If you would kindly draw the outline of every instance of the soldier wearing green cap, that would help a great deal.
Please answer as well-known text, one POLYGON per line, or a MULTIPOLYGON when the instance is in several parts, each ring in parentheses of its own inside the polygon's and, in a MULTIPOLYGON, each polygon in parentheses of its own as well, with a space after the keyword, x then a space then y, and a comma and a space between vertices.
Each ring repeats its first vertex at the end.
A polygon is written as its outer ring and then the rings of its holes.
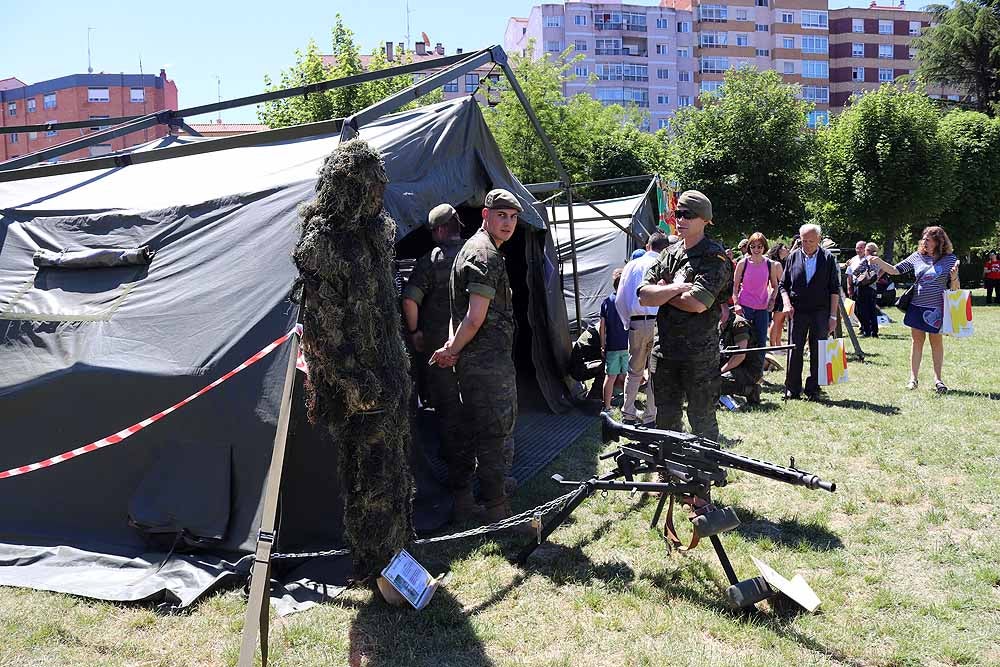
POLYGON ((504 258, 498 250, 514 233, 522 207, 516 198, 507 190, 495 189, 487 194, 482 212, 483 226, 467 241, 456 257, 450 279, 451 313, 453 335, 431 357, 430 363, 446 367, 456 364, 467 447, 460 457, 461 465, 455 470, 454 489, 456 503, 471 500, 471 486, 473 469, 478 476, 481 500, 485 507, 487 520, 496 521, 510 515, 511 510, 504 486, 505 464, 503 451, 504 443, 512 434, 517 413, 516 375, 513 361, 514 315, 511 289, 504 258))
POLYGON ((682 407, 686 396, 688 420, 693 433, 717 441, 719 434, 715 411, 720 389, 719 330, 720 311, 727 299, 732 276, 732 266, 722 245, 705 235, 705 228, 712 221, 712 204, 702 192, 690 189, 679 196, 675 216, 678 234, 682 242, 667 247, 646 274, 643 283, 637 290, 641 305, 658 307, 657 319, 658 341, 654 351, 654 386, 658 428, 682 431, 682 407))
MULTIPOLYGON (((433 208, 429 213, 427 222, 435 247, 417 261, 403 292, 402 306, 411 346, 422 370, 421 399, 433 407, 438 420, 441 437, 441 454, 451 471, 458 471, 462 465, 460 459, 466 442, 463 434, 457 378, 453 368, 426 365, 426 360, 432 352, 445 344, 448 340, 451 315, 449 285, 452 265, 463 244, 460 234, 461 224, 457 211, 450 204, 444 203, 433 208)), ((454 511, 457 520, 465 520, 481 509, 472 501, 471 492, 459 502, 456 498, 454 511)), ((453 486, 457 483, 453 479, 449 481, 453 486)))

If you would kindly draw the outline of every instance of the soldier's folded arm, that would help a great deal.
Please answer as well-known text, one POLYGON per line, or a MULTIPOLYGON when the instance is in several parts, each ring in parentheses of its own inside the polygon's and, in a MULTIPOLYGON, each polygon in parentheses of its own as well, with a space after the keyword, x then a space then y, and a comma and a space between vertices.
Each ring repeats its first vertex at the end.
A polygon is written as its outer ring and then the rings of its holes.
POLYGON ((670 300, 669 304, 683 311, 693 313, 701 313, 711 308, 719 295, 728 283, 732 271, 728 264, 728 260, 723 258, 714 269, 703 272, 697 275, 689 291, 684 292, 670 300))

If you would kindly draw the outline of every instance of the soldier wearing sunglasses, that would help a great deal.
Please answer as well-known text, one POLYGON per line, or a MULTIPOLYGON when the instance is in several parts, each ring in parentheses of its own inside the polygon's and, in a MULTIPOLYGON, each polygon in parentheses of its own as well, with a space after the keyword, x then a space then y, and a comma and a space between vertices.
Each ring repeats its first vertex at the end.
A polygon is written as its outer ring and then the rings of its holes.
POLYGON ((687 398, 687 416, 694 434, 718 441, 719 435, 715 411, 720 389, 719 320, 732 281, 732 266, 722 245, 705 235, 705 229, 712 221, 712 204, 702 192, 690 190, 680 195, 675 213, 678 234, 682 241, 667 248, 646 274, 643 283, 637 291, 641 306, 657 306, 658 343, 654 349, 654 386, 658 428, 682 431, 682 404, 687 398))

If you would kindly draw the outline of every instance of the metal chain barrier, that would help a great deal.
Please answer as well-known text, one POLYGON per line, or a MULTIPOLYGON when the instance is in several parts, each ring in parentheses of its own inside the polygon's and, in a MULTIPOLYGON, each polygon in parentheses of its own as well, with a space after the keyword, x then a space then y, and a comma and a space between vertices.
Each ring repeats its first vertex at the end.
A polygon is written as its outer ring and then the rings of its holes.
MULTIPOLYGON (((542 517, 550 512, 560 510, 577 491, 574 490, 534 508, 506 518, 494 523, 485 525, 451 534, 415 540, 414 544, 420 545, 443 542, 492 533, 511 528, 526 523, 539 522, 535 525, 540 529, 540 522, 542 517)), ((271 554, 271 561, 280 560, 339 557, 350 553, 350 548, 310 552, 278 553, 271 554)))

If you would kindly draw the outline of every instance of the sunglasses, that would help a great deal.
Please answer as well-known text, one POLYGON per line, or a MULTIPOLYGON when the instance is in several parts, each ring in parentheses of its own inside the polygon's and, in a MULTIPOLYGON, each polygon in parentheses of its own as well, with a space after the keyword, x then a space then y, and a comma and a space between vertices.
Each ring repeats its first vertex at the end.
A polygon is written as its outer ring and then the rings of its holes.
POLYGON ((683 209, 679 209, 674 211, 675 218, 680 219, 694 219, 699 217, 699 215, 689 210, 683 209))

